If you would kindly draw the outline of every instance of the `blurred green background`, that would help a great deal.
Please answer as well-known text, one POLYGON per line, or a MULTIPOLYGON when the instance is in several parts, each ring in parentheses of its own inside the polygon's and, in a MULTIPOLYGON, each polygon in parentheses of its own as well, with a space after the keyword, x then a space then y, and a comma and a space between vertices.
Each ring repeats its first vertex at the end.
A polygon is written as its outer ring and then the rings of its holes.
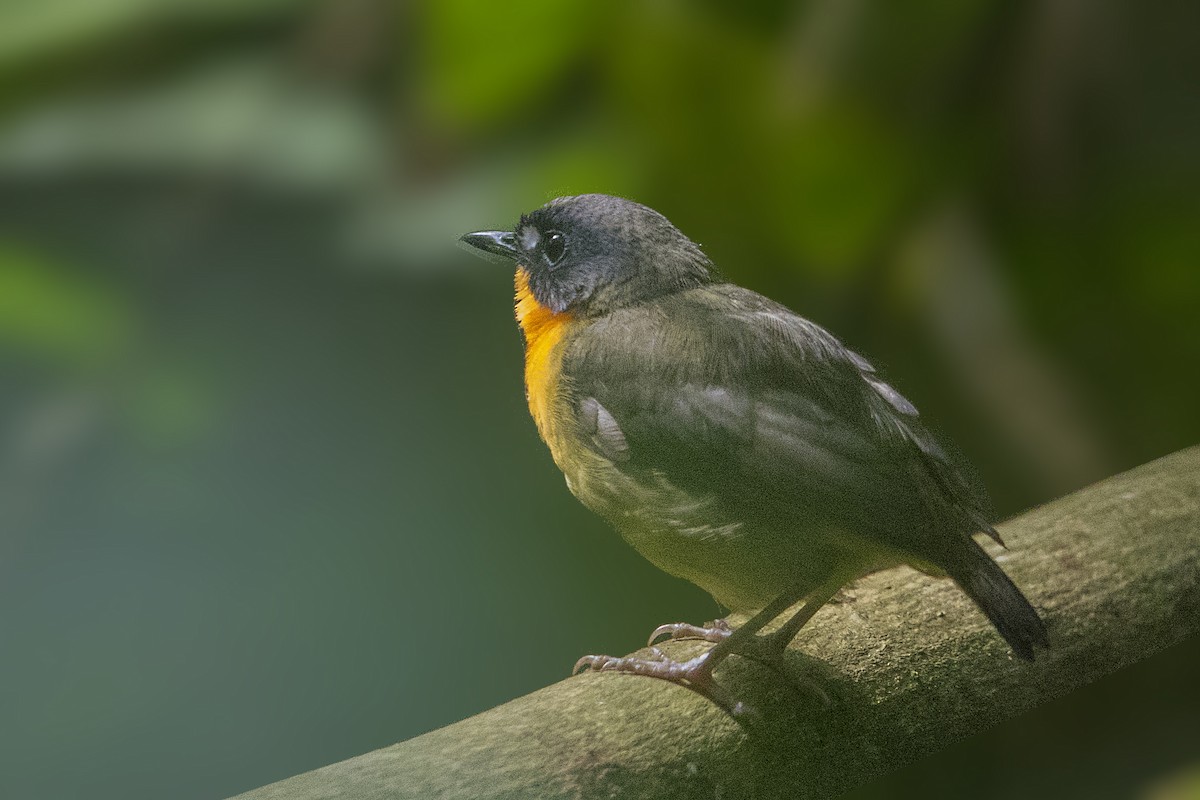
MULTIPOLYGON (((654 570, 571 498, 525 412, 509 272, 454 247, 460 232, 511 225, 519 214, 557 195, 599 190, 633 197, 666 213, 736 281, 769 294, 830 328, 874 361, 978 467, 1004 516, 1200 440, 1194 371, 1200 360, 1200 4, 1105 0, 725 3, 211 0, 39 0, 0 7, 0 795, 7 797, 220 797, 401 740, 563 678, 581 653, 630 651, 661 621, 710 619, 718 610, 703 592, 654 570)), ((1199 759, 1195 647, 1164 655, 1075 702, 1008 725, 970 750, 930 760, 894 784, 925 795, 966 785, 981 796, 1008 796, 995 760, 1036 783, 1038 764, 1093 796, 1150 796, 1170 772, 1199 759), (1104 724, 1107 708, 1140 709, 1136 729, 1104 724)))

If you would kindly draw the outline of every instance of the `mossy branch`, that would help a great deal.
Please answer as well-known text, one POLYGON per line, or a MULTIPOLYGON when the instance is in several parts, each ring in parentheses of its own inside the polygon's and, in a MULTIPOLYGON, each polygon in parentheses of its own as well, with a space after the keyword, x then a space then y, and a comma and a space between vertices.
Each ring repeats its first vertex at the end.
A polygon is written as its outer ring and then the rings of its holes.
MULTIPOLYGON (((819 612, 793 645, 792 664, 803 688, 758 665, 733 658, 718 670, 718 680, 759 712, 741 725, 684 687, 619 673, 576 676, 455 724, 392 746, 242 794, 242 800, 323 798, 824 797, 837 794, 1165 648, 1200 630, 1200 451, 1196 446, 1037 508, 999 527, 1011 550, 997 554, 1004 567, 1044 615, 1053 647, 1032 665, 1015 660, 988 623, 953 584, 902 568, 869 576, 819 612)), ((664 646, 674 657, 696 653, 701 645, 683 642, 664 646)))

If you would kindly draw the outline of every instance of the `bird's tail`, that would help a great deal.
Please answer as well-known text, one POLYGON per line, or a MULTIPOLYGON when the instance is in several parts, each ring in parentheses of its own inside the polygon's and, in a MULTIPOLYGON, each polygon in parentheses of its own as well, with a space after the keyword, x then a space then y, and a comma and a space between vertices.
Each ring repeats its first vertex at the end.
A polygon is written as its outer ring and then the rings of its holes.
POLYGON ((1031 662, 1034 657, 1034 646, 1049 647, 1044 623, 1026 598, 995 561, 972 538, 957 567, 946 570, 979 607, 1018 656, 1031 662))

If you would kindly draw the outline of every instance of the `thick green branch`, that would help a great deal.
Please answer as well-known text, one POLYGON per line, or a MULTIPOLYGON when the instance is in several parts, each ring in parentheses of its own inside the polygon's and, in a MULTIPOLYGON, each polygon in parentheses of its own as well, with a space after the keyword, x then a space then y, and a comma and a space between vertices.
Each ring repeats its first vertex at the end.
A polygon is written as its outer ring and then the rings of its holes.
MULTIPOLYGON (((782 797, 828 796, 853 787, 1164 648, 1200 629, 1200 446, 1167 457, 1026 513, 999 528, 1010 548, 998 558, 1046 618, 1053 647, 1032 665, 1016 661, 982 616, 953 584, 899 568, 867 577, 819 612, 794 643, 794 668, 810 686, 801 690, 762 667, 734 658, 717 672, 722 683, 757 709, 760 715, 740 725, 689 690, 650 679, 614 674, 587 674, 569 679, 443 729, 247 793, 242 800, 275 798, 782 797)), ((678 642, 665 648, 675 656, 693 653, 700 645, 678 642)))

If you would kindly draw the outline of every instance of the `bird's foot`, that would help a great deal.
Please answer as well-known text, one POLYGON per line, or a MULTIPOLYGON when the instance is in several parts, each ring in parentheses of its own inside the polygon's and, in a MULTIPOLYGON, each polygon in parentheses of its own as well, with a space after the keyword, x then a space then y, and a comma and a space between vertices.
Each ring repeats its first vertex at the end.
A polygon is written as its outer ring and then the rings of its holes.
POLYGON ((703 626, 697 626, 686 623, 675 623, 660 625, 651 634, 648 645, 654 645, 659 638, 666 635, 669 640, 698 639, 711 642, 720 642, 729 637, 733 631, 732 627, 725 619, 719 619, 707 623, 703 626))
MULTIPOLYGON (((775 672, 798 691, 814 696, 826 706, 833 702, 817 682, 789 667, 785 656, 790 637, 781 631, 775 633, 754 635, 730 644, 728 653, 741 656, 775 672)), ((654 645, 661 637, 667 636, 669 640, 702 640, 712 642, 721 642, 729 639, 734 629, 725 619, 719 619, 698 626, 687 623, 674 623, 661 625, 652 632, 649 643, 654 653, 662 659, 667 659, 654 645)), ((575 670, 582 664, 587 659, 581 659, 575 670)), ((592 667, 600 670, 604 667, 592 667)), ((619 670, 630 672, 635 670, 619 670)))
POLYGON ((656 648, 651 648, 656 658, 617 657, 602 655, 590 655, 580 658, 576 663, 572 674, 579 673, 581 669, 599 672, 616 672, 656 678, 685 687, 708 699, 733 717, 738 718, 750 712, 743 703, 734 700, 722 687, 713 680, 708 651, 687 661, 673 661, 656 648))

